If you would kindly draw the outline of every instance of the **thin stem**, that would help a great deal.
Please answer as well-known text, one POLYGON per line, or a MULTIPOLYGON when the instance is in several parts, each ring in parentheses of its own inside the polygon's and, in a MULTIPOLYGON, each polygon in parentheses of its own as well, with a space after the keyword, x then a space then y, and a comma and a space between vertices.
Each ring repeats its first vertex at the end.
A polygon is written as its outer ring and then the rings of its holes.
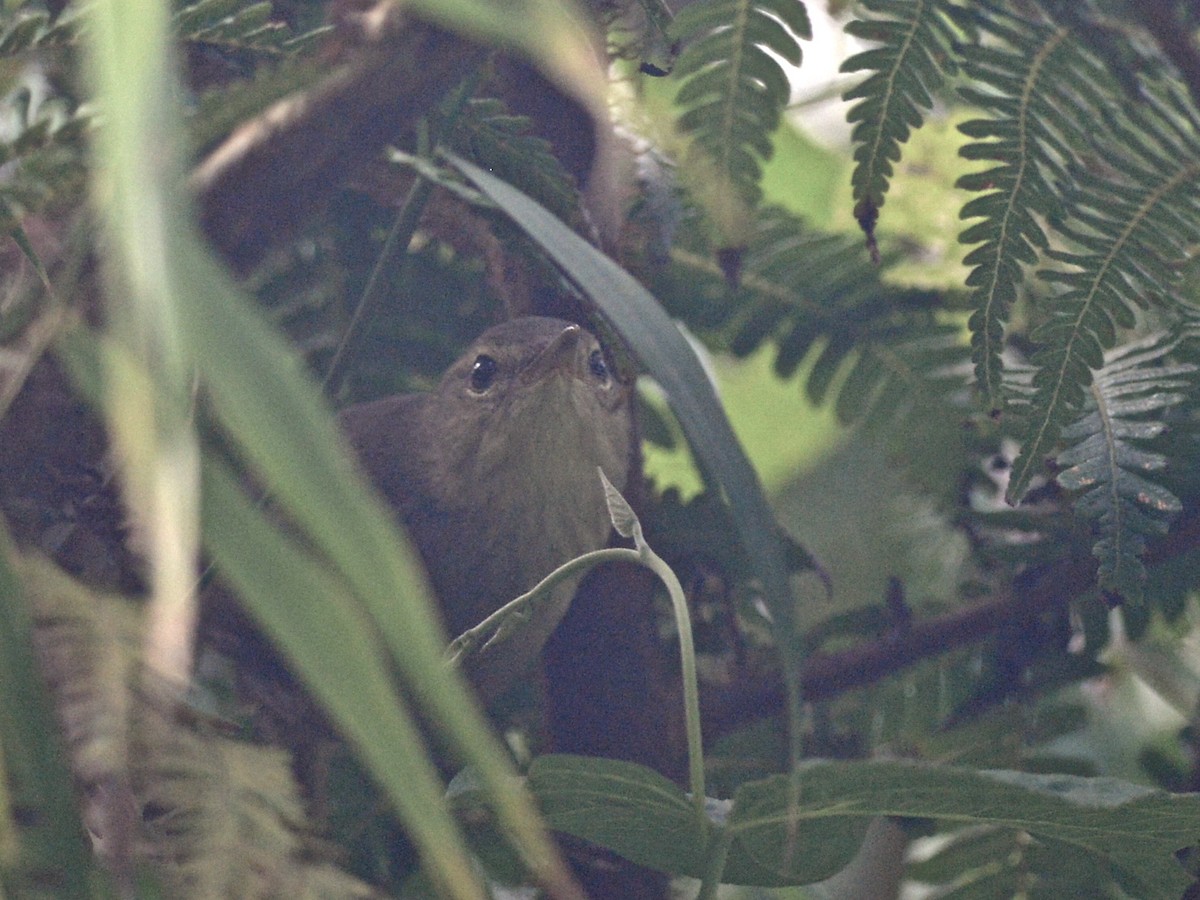
POLYGON ((544 595, 548 594, 559 582, 580 572, 586 572, 596 565, 608 561, 625 561, 639 563, 643 561, 638 551, 627 548, 607 548, 587 553, 568 561, 547 575, 529 591, 519 596, 493 612, 478 624, 466 630, 449 644, 446 651, 446 661, 452 665, 460 664, 464 658, 485 647, 500 633, 506 621, 512 617, 524 617, 532 606, 544 595))
POLYGON ((706 852, 706 864, 704 874, 696 900, 715 900, 720 885, 733 836, 733 832, 727 826, 719 826, 712 829, 712 834, 706 852))
POLYGON ((483 648, 502 634, 506 623, 514 617, 525 617, 536 602, 562 580, 607 561, 626 561, 643 565, 657 575, 666 587, 671 600, 680 637, 681 668, 689 768, 689 784, 698 819, 706 829, 709 825, 705 809, 706 799, 702 731, 694 643, 685 594, 680 583, 668 564, 651 549, 641 536, 639 531, 636 538, 637 549, 621 548, 607 548, 586 553, 563 564, 540 581, 533 589, 511 601, 453 640, 447 649, 446 658, 450 664, 460 664, 465 657, 483 648))
POLYGON ((705 810, 706 794, 702 734, 694 644, 687 602, 681 585, 671 568, 645 542, 639 542, 643 563, 660 578, 668 590, 679 634, 686 735, 688 752, 690 788, 698 818, 707 826, 707 816, 705 810))
POLYGON ((323 381, 323 386, 326 390, 340 382, 349 358, 349 351, 360 334, 369 313, 374 313, 383 299, 386 282, 383 276, 401 264, 419 224, 421 215, 435 185, 417 174, 400 209, 372 270, 362 294, 340 341, 323 381))
MULTIPOLYGON (((366 285, 331 361, 322 384, 326 391, 340 382, 350 355, 350 351, 370 313, 374 313, 382 300, 386 283, 383 276, 394 269, 403 273, 408 249, 416 232, 422 213, 436 185, 416 172, 414 181, 400 208, 369 277, 366 285)), ((463 81, 450 103, 442 127, 431 133, 427 118, 418 122, 418 155, 426 159, 431 159, 444 134, 452 128, 481 78, 481 69, 477 66, 475 71, 463 81)))

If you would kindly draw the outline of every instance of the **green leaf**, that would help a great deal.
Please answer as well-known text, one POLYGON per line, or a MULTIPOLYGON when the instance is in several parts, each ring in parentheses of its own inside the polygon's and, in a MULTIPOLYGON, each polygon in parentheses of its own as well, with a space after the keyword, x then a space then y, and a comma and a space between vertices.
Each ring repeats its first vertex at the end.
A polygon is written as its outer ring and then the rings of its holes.
POLYGON ((389 673, 375 671, 358 690, 344 675, 355 666, 330 655, 328 637, 318 639, 322 617, 368 659, 378 642, 422 707, 427 720, 481 774, 501 822, 537 879, 571 896, 569 877, 462 680, 442 665, 443 640, 417 567, 391 516, 359 480, 318 391, 279 336, 265 325, 204 247, 185 197, 179 134, 180 115, 171 88, 164 5, 140 4, 136 16, 115 0, 91 7, 96 83, 107 115, 96 153, 104 170, 106 203, 99 207, 110 227, 112 285, 106 310, 121 341, 109 355, 113 372, 104 399, 118 438, 158 442, 143 450, 154 468, 128 467, 144 490, 130 492, 131 504, 145 521, 170 524, 154 534, 163 546, 157 557, 174 566, 171 574, 186 580, 184 599, 194 586, 190 470, 180 459, 194 438, 188 416, 197 382, 208 413, 294 526, 327 570, 303 562, 298 552, 255 523, 245 500, 209 461, 205 500, 220 513, 204 521, 206 540, 225 560, 230 577, 249 592, 247 607, 287 642, 297 669, 313 676, 332 718, 355 728, 355 744, 375 779, 389 791, 440 887, 460 897, 483 895, 444 808, 428 800, 441 792, 430 762, 410 740, 411 765, 402 760, 404 727, 394 707, 389 673), (314 618, 292 623, 278 606, 298 598, 340 597, 346 602, 306 607, 314 618), (279 575, 269 596, 253 565, 279 575), (245 545, 266 549, 262 557, 245 557, 245 545), (418 815, 405 792, 426 800, 418 815), (145 487, 170 489, 170 494, 154 495, 145 487), (407 772, 413 781, 402 785, 396 773, 407 772), (313 574, 311 582, 288 573, 313 574), (131 409, 155 427, 132 418, 131 409))
POLYGON ((610 519, 615 530, 623 537, 634 539, 636 545, 639 550, 645 543, 641 525, 635 513, 626 500, 610 481, 601 468, 599 474, 603 486, 610 519))
POLYGON ((872 17, 847 24, 846 33, 882 45, 850 57, 841 65, 840 72, 870 71, 870 75, 843 95, 844 101, 858 100, 847 114, 847 121, 855 123, 853 133, 855 166, 851 178, 856 217, 871 240, 877 211, 882 207, 896 161, 912 129, 922 125, 924 112, 932 107, 933 97, 946 77, 957 69, 949 48, 956 38, 950 22, 951 7, 942 0, 899 2, 895 0, 867 0, 859 6, 872 17))
POLYGON ((815 403, 830 401, 833 385, 840 385, 835 409, 842 422, 858 422, 879 413, 880 421, 893 421, 919 398, 947 394, 963 385, 965 352, 955 327, 940 323, 936 315, 944 297, 935 291, 895 287, 868 258, 859 239, 810 229, 794 215, 774 206, 762 209, 749 238, 742 274, 735 289, 708 259, 710 247, 692 226, 684 229, 672 253, 671 266, 660 274, 655 286, 663 295, 675 298, 670 311, 680 316, 701 336, 741 357, 750 355, 769 342, 777 347, 773 369, 781 378, 791 378, 811 353, 816 360, 804 388, 815 403))
POLYGON ((1162 417, 1193 393, 1198 366, 1191 363, 1171 363, 1165 358, 1180 346, 1177 338, 1160 332, 1112 351, 1090 387, 1082 413, 1060 433, 1068 445, 1057 457, 1058 483, 1075 494, 1075 512, 1095 527, 1098 537, 1092 551, 1099 560, 1098 583, 1102 590, 1136 604, 1141 601, 1146 572, 1141 560, 1148 537, 1164 533, 1172 517, 1182 509, 1181 501, 1167 488, 1155 482, 1153 474, 1167 466, 1167 457, 1150 448, 1167 427, 1162 417))
POLYGON ((467 101, 453 122, 453 127, 446 142, 454 151, 533 197, 559 218, 577 228, 584 227, 578 187, 552 149, 549 142, 531 132, 531 121, 525 117, 510 114, 500 100, 474 98, 467 101))
POLYGON ((1065 132, 1078 141, 1085 141, 1105 102, 1098 86, 1109 82, 1104 67, 1073 37, 1071 30, 1032 8, 1019 12, 989 1, 974 8, 978 26, 997 40, 966 45, 962 67, 974 86, 960 90, 962 98, 990 116, 965 123, 959 129, 975 141, 960 150, 963 157, 997 162, 995 168, 961 177, 958 186, 982 194, 960 210, 961 219, 981 217, 985 220, 966 229, 958 239, 965 244, 978 244, 963 260, 972 270, 967 279, 974 311, 969 322, 977 383, 993 413, 1003 409, 1004 395, 1002 353, 1005 325, 1022 283, 1024 266, 1034 263, 1049 243, 1043 222, 1057 210, 1069 152, 1059 135, 1065 132))
POLYGON ((1133 328, 1137 310, 1156 297, 1162 302, 1176 294, 1180 274, 1174 265, 1153 266, 1153 259, 1183 259, 1200 237, 1200 222, 1192 212, 1200 199, 1200 143, 1194 142, 1163 152, 1177 142, 1169 138, 1172 119, 1179 117, 1165 101, 1150 99, 1137 111, 1136 135, 1109 127, 1102 148, 1112 172, 1111 178, 1080 178, 1064 199, 1064 213, 1056 228, 1070 243, 1069 248, 1048 253, 1058 267, 1037 273, 1053 290, 1037 304, 1041 321, 1031 335, 1037 346, 1032 361, 1035 368, 1030 412, 1020 436, 1022 452, 1015 462, 1008 497, 1018 501, 1046 458, 1054 453, 1062 428, 1081 413, 1094 371, 1103 365, 1104 351, 1115 346, 1118 329, 1133 328), (1161 150, 1150 151, 1141 139, 1147 133, 1159 135, 1161 150))
MULTIPOLYGON (((728 883, 773 886, 812 883, 829 877, 850 862, 872 818, 886 816, 936 819, 948 826, 987 826, 1024 831, 1038 843, 1065 847, 1120 883, 1129 894, 1148 900, 1175 900, 1192 881, 1173 857, 1177 850, 1197 846, 1200 795, 1177 795, 1113 779, 959 769, 892 761, 813 761, 801 764, 799 804, 789 809, 790 777, 781 775, 740 787, 730 809, 710 800, 710 808, 728 811, 728 818, 714 826, 728 828, 731 836, 724 880, 728 883)), ((701 875, 706 837, 689 826, 687 797, 662 777, 632 763, 553 756, 536 759, 530 773, 530 782, 554 828, 597 842, 635 861, 674 874, 701 875)))
POLYGON ((699 0, 682 8, 672 23, 670 35, 684 46, 671 76, 681 84, 675 102, 683 110, 678 121, 681 130, 694 136, 697 148, 707 159, 716 178, 731 185, 748 206, 756 205, 761 195, 762 164, 772 153, 771 136, 776 129, 789 97, 789 82, 774 54, 796 66, 802 61, 799 40, 812 37, 805 6, 798 0, 699 0))
MULTIPOLYGON (((428 846, 438 842, 448 849, 461 844, 462 839, 441 803, 442 791, 436 769, 426 755, 412 715, 394 688, 386 654, 370 621, 355 604, 336 574, 318 563, 272 525, 266 513, 243 493, 235 476, 223 464, 210 459, 204 473, 205 542, 220 571, 243 599, 247 609, 269 633, 391 798, 405 823, 420 831, 419 843, 428 846), (329 652, 329 648, 356 648, 355 652, 329 652)), ((460 883, 457 890, 471 897, 460 883)))
POLYGON ((88 881, 93 865, 75 803, 74 786, 55 715, 33 647, 33 620, 25 586, 45 592, 59 590, 67 579, 50 566, 34 562, 17 569, 12 546, 0 522, 0 877, 0 884, 14 882, 31 889, 45 880, 53 881, 56 896, 79 898, 92 896, 88 881), (13 815, 19 803, 25 826, 19 827, 13 815))
POLYGON ((702 877, 705 865, 704 850, 711 835, 698 822, 694 807, 686 794, 670 780, 646 767, 622 761, 564 755, 548 755, 535 758, 528 773, 528 783, 550 828, 600 843, 634 862, 668 872, 702 877))

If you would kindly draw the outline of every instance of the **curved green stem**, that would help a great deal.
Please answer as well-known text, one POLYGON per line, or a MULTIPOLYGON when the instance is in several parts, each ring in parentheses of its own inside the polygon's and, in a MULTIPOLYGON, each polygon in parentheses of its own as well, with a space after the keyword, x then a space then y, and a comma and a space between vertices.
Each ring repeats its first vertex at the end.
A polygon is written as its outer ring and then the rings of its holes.
MULTIPOLYGON (((635 540, 636 549, 608 548, 590 552, 566 562, 541 580, 533 589, 511 601, 453 640, 447 649, 447 661, 457 665, 468 655, 484 648, 503 633, 506 623, 514 617, 526 618, 535 604, 561 581, 607 561, 627 561, 645 566, 663 582, 669 594, 679 633, 686 735, 689 765, 689 784, 698 820, 707 828, 703 747, 694 643, 686 598, 680 582, 666 562, 651 549, 642 535, 640 526, 629 509, 633 527, 627 534, 635 540)), ((618 530, 625 535, 624 523, 618 523, 618 530)))
POLYGON ((525 618, 540 598, 549 594, 556 584, 578 573, 584 573, 602 562, 617 561, 641 562, 641 557, 636 550, 625 548, 607 548, 587 553, 568 561, 551 572, 529 591, 519 596, 498 609, 476 625, 463 632, 448 645, 446 652, 447 663, 458 665, 465 657, 483 649, 501 633, 506 622, 513 617, 525 618))
POLYGON ((639 539, 640 561, 658 576, 668 590, 679 634, 686 735, 688 750, 690 788, 698 818, 706 823, 705 803, 706 799, 702 735, 694 644, 687 602, 680 582, 666 562, 653 551, 643 539, 639 539))
POLYGON ((710 838, 706 851, 706 865, 704 875, 696 900, 715 900, 724 870, 734 832, 726 826, 717 826, 712 829, 710 838))

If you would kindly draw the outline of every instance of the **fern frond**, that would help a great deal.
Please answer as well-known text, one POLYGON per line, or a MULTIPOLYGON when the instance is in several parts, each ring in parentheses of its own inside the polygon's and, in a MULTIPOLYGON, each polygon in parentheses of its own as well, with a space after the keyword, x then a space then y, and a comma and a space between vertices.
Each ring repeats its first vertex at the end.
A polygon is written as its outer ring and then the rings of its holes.
POLYGON ((581 221, 579 193, 575 180, 552 151, 550 143, 533 133, 529 118, 510 113, 502 101, 491 98, 476 98, 468 101, 458 113, 447 142, 460 155, 486 168, 535 199, 565 222, 577 227, 581 221))
POLYGON ((672 255, 673 265, 655 282, 656 295, 694 330, 738 356, 750 355, 767 342, 776 346, 774 369, 781 378, 791 378, 810 351, 817 354, 804 388, 814 403, 829 401, 832 387, 840 382, 836 411, 846 421, 856 421, 879 409, 901 410, 904 401, 939 384, 938 392, 962 386, 967 372, 954 367, 967 359, 956 329, 937 323, 935 312, 942 300, 936 292, 896 287, 882 282, 880 269, 871 263, 858 238, 827 234, 807 228, 796 217, 775 207, 762 210, 745 255, 745 266, 737 288, 733 290, 688 222, 672 255))
MULTIPOLYGON (((75 24, 81 14, 81 5, 70 6, 53 19, 40 4, 27 2, 0 12, 0 58, 15 57, 26 52, 64 44, 73 39, 75 24)), ((11 86, 0 79, 0 94, 6 93, 11 86)))
POLYGON ((133 781, 142 812, 142 851, 172 896, 221 897, 371 898, 381 896, 353 876, 319 860, 306 859, 303 804, 287 751, 203 733, 168 712, 174 707, 163 697, 146 697, 137 704, 137 752, 133 758, 133 781))
POLYGON ((8 233, 27 215, 42 210, 59 198, 78 196, 85 173, 85 136, 91 121, 90 115, 71 109, 64 102, 51 100, 32 108, 30 92, 22 91, 25 104, 10 117, 11 136, 0 141, 0 166, 11 164, 8 175, 0 181, 0 232, 8 233))
POLYGON ((1022 454, 1015 464, 1009 500, 1018 500, 1046 457, 1053 452, 1061 427, 1081 410, 1093 370, 1103 364, 1103 351, 1114 344, 1118 327, 1129 328, 1136 324, 1134 308, 1157 296, 1169 296, 1178 277, 1178 264, 1200 238, 1200 146, 1189 132, 1176 133, 1170 106, 1146 101, 1132 129, 1110 116, 1105 128, 1108 177, 1077 178, 1064 203, 1066 216, 1056 227, 1071 243, 1071 250, 1052 250, 1047 254, 1063 268, 1038 272, 1040 279, 1058 289, 1044 302, 1046 320, 1033 331, 1032 338, 1040 346, 1032 360, 1036 370, 1033 381, 1032 413, 1022 436, 1022 454), (1143 140, 1145 134, 1155 134, 1154 142, 1143 140))
POLYGON ((243 0, 201 0, 183 8, 176 13, 174 24, 177 32, 186 43, 214 48, 225 53, 250 53, 260 56, 280 58, 306 48, 330 29, 325 27, 298 35, 276 15, 270 2, 247 2, 243 0))
POLYGON ((678 120, 679 129, 693 136, 699 149, 713 165, 716 175, 732 185, 744 202, 754 207, 760 199, 761 162, 772 156, 771 138, 789 98, 788 78, 772 53, 795 66, 801 64, 800 38, 811 38, 811 27, 802 0, 700 0, 683 8, 672 22, 671 36, 685 47, 677 59, 673 75, 683 83, 675 102, 685 110, 678 120))
POLYGON ((906 142, 911 130, 921 126, 924 112, 933 106, 932 94, 940 88, 947 74, 955 74, 957 67, 949 49, 954 40, 951 17, 954 11, 942 0, 918 0, 912 3, 895 0, 865 0, 860 7, 872 16, 847 24, 846 33, 881 45, 848 58, 840 67, 843 72, 870 71, 870 75, 843 95, 844 101, 859 100, 847 113, 847 121, 855 123, 853 133, 855 167, 851 177, 856 218, 873 247, 874 226, 893 172, 893 163, 901 157, 900 145, 906 142))
POLYGON ((963 261, 972 268, 966 283, 972 290, 973 313, 969 322, 977 381, 994 413, 1003 405, 1003 368, 1001 358, 1005 325, 1023 278, 1023 267, 1033 264, 1050 243, 1040 220, 1054 214, 1063 183, 1068 182, 1067 161, 1074 155, 1071 145, 1090 133, 1103 105, 1099 86, 1110 82, 1105 68, 1075 40, 1070 30, 1034 13, 1026 19, 1005 6, 986 3, 978 11, 978 26, 990 40, 964 48, 963 70, 980 87, 960 88, 961 97, 991 116, 962 123, 960 130, 974 141, 960 152, 969 159, 994 161, 998 166, 960 178, 959 187, 984 193, 966 204, 959 215, 964 219, 982 217, 984 221, 968 227, 958 238, 963 244, 978 244, 963 261))
POLYGON ((1167 457, 1146 446, 1166 430, 1163 412, 1181 403, 1195 387, 1195 374, 1200 367, 1190 363, 1172 363, 1164 359, 1180 345, 1177 337, 1160 332, 1111 352, 1089 388, 1089 409, 1061 433, 1070 446, 1058 455, 1057 463, 1062 469, 1056 478, 1062 487, 1076 493, 1075 513, 1091 522, 1099 535, 1092 552, 1099 559, 1098 580, 1101 589, 1112 596, 1136 603, 1141 599, 1145 570, 1140 558, 1145 549, 1147 537, 1165 532, 1171 518, 1182 509, 1178 497, 1150 475, 1167 467, 1167 457))

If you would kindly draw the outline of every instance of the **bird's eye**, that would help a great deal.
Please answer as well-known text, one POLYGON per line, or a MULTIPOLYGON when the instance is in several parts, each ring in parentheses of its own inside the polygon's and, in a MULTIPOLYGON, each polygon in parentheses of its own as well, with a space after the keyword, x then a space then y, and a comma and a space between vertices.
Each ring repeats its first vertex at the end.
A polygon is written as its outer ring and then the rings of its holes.
POLYGON ((499 368, 497 362, 490 356, 482 354, 476 358, 470 373, 470 388, 473 392, 481 394, 487 391, 494 382, 499 368))
POLYGON ((607 364, 601 351, 598 349, 591 352, 588 363, 591 373, 597 378, 603 381, 609 380, 609 370, 607 364))

